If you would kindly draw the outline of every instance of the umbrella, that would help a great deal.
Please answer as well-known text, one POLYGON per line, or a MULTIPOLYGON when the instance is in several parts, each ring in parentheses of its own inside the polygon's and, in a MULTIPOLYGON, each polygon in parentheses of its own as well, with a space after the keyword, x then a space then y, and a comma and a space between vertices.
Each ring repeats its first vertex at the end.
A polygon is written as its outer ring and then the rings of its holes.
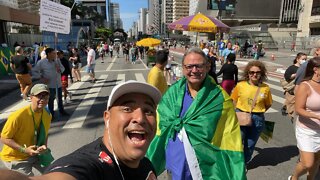
POLYGON ((160 44, 161 42, 160 40, 152 38, 147 38, 143 39, 137 42, 136 45, 139 46, 156 46, 160 44))
POLYGON ((206 16, 201 13, 198 13, 198 14, 190 16, 184 17, 168 25, 168 28, 172 30, 192 31, 197 32, 210 32, 214 33, 219 32, 228 32, 230 29, 230 27, 223 23, 219 20, 217 18, 206 16))

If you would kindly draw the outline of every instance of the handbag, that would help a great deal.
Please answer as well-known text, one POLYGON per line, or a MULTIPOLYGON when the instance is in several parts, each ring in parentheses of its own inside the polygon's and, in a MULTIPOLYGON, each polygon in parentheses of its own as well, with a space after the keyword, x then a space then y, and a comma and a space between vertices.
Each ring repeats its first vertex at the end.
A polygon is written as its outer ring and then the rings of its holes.
POLYGON ((295 87, 294 80, 292 80, 289 82, 288 82, 283 78, 281 79, 280 80, 280 84, 282 87, 286 92, 290 92, 290 91, 294 90, 295 87))
POLYGON ((253 101, 252 104, 250 111, 251 112, 236 112, 236 113, 239 123, 240 126, 251 126, 252 124, 251 114, 256 102, 258 94, 259 94, 260 88, 259 86, 258 88, 253 101))

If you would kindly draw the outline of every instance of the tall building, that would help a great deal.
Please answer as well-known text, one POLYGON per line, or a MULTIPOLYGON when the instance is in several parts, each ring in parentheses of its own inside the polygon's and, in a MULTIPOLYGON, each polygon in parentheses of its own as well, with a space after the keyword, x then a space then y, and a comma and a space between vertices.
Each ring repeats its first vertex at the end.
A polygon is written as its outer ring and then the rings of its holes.
POLYGON ((300 6, 299 9, 299 17, 297 31, 297 37, 307 37, 311 36, 320 35, 320 1, 318 0, 301 0, 300 6))
POLYGON ((282 0, 281 5, 279 21, 279 24, 284 23, 297 23, 299 18, 299 14, 300 2, 302 0, 282 0))
POLYGON ((147 29, 146 27, 147 21, 147 9, 145 8, 140 8, 139 13, 139 32, 143 33, 141 34, 146 34, 147 30, 146 32, 147 29))
POLYGON ((161 27, 161 33, 166 33, 167 29, 167 25, 173 22, 173 0, 164 0, 162 1, 162 5, 161 10, 162 10, 161 27))
POLYGON ((120 29, 118 28, 122 29, 123 27, 122 20, 120 18, 120 14, 119 3, 112 3, 111 1, 110 6, 110 28, 113 29, 120 29))
POLYGON ((82 5, 87 7, 91 8, 100 15, 102 16, 103 20, 103 22, 98 22, 101 23, 103 24, 95 24, 98 25, 102 25, 106 26, 107 25, 107 21, 106 6, 106 0, 78 0, 81 1, 82 5))
POLYGON ((147 28, 148 32, 148 33, 153 34, 160 34, 161 26, 161 4, 162 0, 149 0, 148 3, 148 11, 149 19, 147 28))
POLYGON ((189 15, 189 0, 173 0, 173 21, 177 20, 183 17, 185 17, 189 15))

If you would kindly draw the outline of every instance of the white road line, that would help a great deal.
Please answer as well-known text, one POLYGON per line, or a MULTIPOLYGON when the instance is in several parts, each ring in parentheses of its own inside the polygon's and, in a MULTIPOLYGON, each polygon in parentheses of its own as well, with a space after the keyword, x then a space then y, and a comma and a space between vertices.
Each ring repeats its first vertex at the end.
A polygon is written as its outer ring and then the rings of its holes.
POLYGON ((279 111, 272 108, 270 108, 265 112, 268 113, 274 113, 279 112, 279 111))
POLYGON ((107 68, 106 71, 109 71, 112 67, 114 63, 117 58, 117 56, 115 56, 112 61, 107 68))
MULTIPOLYGON (((102 86, 103 82, 100 81, 97 81, 92 87, 75 110, 71 117, 69 119, 63 127, 63 129, 80 128, 81 128, 90 110, 89 106, 90 107, 94 104, 95 100, 102 88, 102 86)), ((97 79, 102 79, 102 81, 104 81, 106 78, 107 80, 108 75, 102 75, 97 79)))
POLYGON ((268 77, 268 81, 269 80, 279 83, 280 81, 280 79, 271 77, 268 77))
POLYGON ((282 87, 278 86, 268 83, 266 83, 270 88, 283 92, 284 91, 282 87))
POLYGON ((285 100, 284 98, 277 96, 273 94, 272 93, 272 97, 273 101, 275 101, 281 104, 283 104, 285 100))
POLYGON ((32 103, 22 100, 20 101, 10 108, 6 110, 3 112, 1 112, 0 117, 0 123, 2 120, 6 120, 12 112, 14 112, 19 109, 23 107, 29 105, 27 104, 31 104, 32 103))
POLYGON ((125 74, 118 74, 117 79, 116 85, 117 84, 119 84, 125 82, 125 74))
MULTIPOLYGON (((149 69, 147 65, 144 63, 142 59, 139 59, 142 63, 146 69, 149 69)), ((146 58, 147 58, 147 57, 146 56, 146 58)))
POLYGON ((146 81, 142 73, 135 73, 136 80, 140 82, 146 82, 146 81))

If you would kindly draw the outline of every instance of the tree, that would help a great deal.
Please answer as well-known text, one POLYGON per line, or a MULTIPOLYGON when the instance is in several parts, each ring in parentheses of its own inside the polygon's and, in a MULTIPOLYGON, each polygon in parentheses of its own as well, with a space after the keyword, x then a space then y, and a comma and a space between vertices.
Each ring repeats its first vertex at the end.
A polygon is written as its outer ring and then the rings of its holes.
POLYGON ((104 39, 105 42, 112 34, 112 31, 109 29, 102 27, 98 27, 100 28, 97 28, 95 32, 95 36, 96 38, 100 38, 104 39))

